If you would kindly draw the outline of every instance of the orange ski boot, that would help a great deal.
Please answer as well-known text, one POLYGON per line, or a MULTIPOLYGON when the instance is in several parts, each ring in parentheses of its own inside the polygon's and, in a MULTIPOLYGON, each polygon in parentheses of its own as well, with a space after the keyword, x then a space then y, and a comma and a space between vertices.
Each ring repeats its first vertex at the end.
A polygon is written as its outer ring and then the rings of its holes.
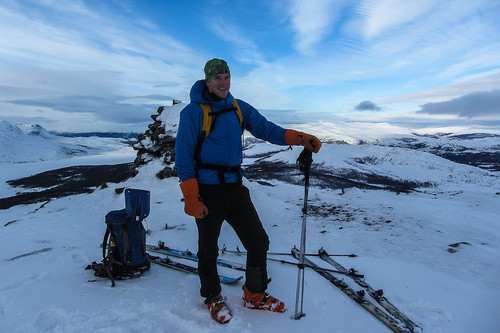
POLYGON ((264 310, 272 312, 285 312, 285 303, 272 296, 268 292, 257 293, 253 293, 248 290, 244 285, 243 290, 244 294, 243 296, 244 306, 251 309, 257 309, 264 310))
POLYGON ((221 294, 220 294, 205 302, 210 312, 212 318, 217 322, 221 324, 228 323, 232 318, 232 314, 230 310, 222 298, 221 294))

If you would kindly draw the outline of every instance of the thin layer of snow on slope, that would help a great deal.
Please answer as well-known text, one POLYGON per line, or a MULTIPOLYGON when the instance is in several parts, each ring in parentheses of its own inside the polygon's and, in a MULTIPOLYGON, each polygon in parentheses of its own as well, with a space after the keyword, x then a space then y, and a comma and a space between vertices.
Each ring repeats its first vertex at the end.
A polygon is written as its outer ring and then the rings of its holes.
MULTIPOLYGON (((326 170, 345 170, 349 169, 376 174, 385 175, 395 179, 435 184, 436 185, 428 190, 440 190, 444 187, 449 191, 459 191, 466 187, 482 187, 497 188, 500 181, 500 175, 474 167, 455 163, 432 154, 405 148, 399 148, 369 145, 343 145, 327 144, 322 147, 321 154, 313 156, 314 167, 326 170)), ((268 158, 268 160, 279 160, 285 162, 295 161, 299 151, 295 150, 285 150, 268 158)), ((251 155, 254 150, 247 150, 247 154, 251 155)), ((272 149, 271 145, 267 145, 268 149, 272 149)))
POLYGON ((49 133, 42 127, 38 125, 14 125, 6 121, 0 121, 0 141, 3 143, 0 146, 0 157, 1 163, 29 163, 33 162, 58 160, 74 156, 78 156, 95 155, 116 150, 117 146, 120 145, 126 149, 123 139, 115 138, 99 138, 101 139, 78 137, 72 138, 56 136, 49 133))
MULTIPOLYGON (((100 257, 105 215, 108 211, 124 208, 124 197, 113 192, 118 186, 151 190, 151 213, 145 226, 152 231, 147 242, 165 241, 170 247, 195 251, 197 240, 196 227, 192 218, 184 214, 177 178, 159 180, 154 176, 161 165, 158 160, 142 167, 137 177, 92 193, 61 198, 44 204, 17 206, 0 212, 0 271, 0 328, 6 332, 87 332, 91 331, 146 332, 273 332, 277 330, 289 332, 388 332, 385 327, 323 278, 311 270, 306 271, 304 318, 293 321, 297 272, 296 266, 269 261, 269 273, 273 280, 268 291, 287 302, 288 310, 284 315, 244 309, 241 299, 241 283, 223 287, 223 292, 235 317, 229 324, 221 326, 212 321, 199 295, 198 277, 156 266, 139 279, 118 282, 112 289, 108 280, 88 281, 95 277, 83 267, 100 257)), ((307 251, 314 252, 322 246, 331 253, 344 254, 356 253, 358 258, 336 257, 344 266, 358 269, 373 287, 383 289, 386 296, 427 332, 494 332, 500 326, 500 281, 500 249, 498 177, 476 168, 458 165, 451 167, 455 174, 468 174, 477 184, 465 182, 456 177, 457 185, 443 176, 453 163, 436 160, 437 168, 424 168, 431 155, 402 150, 399 157, 388 150, 370 150, 363 146, 324 145, 320 154, 314 156, 313 166, 353 167, 352 159, 378 155, 383 151, 388 155, 374 167, 404 178, 412 175, 407 168, 420 175, 415 178, 435 181, 438 190, 428 193, 397 194, 392 192, 351 189, 344 191, 310 188, 307 251), (405 157, 412 162, 403 165, 405 157)), ((288 252, 300 239, 304 187, 276 182, 273 187, 245 181, 271 241, 271 251, 288 252)), ((230 249, 243 248, 231 228, 224 224, 219 243, 230 249)), ((300 151, 296 149, 277 154, 278 158, 293 164, 300 151)), ((259 143, 253 149, 264 152, 281 148, 259 143)), ((225 253, 224 259, 245 262, 244 257, 225 253)), ((238 271, 225 271, 226 274, 240 275, 238 271)))
POLYGON ((474 152, 483 152, 498 151, 500 148, 500 144, 498 135, 483 134, 481 137, 475 137, 480 134, 475 135, 471 134, 455 135, 451 134, 447 135, 438 135, 418 136, 413 134, 411 135, 389 135, 379 139, 375 143, 386 146, 401 146, 403 142, 412 145, 422 145, 431 148, 449 151, 457 151, 461 152, 464 148, 469 149, 474 152))

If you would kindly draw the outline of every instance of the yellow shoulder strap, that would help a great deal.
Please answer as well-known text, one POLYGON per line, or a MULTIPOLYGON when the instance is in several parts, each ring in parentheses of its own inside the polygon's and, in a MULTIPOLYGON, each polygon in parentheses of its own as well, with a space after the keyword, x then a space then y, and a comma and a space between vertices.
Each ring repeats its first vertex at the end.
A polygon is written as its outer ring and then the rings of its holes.
POLYGON ((210 131, 212 119, 212 117, 210 114, 211 108, 209 104, 205 104, 199 103, 200 107, 202 108, 203 116, 202 133, 204 133, 205 137, 208 137, 210 131))
MULTIPOLYGON (((203 113, 202 133, 204 133, 205 138, 208 137, 211 129, 212 117, 210 113, 211 113, 211 109, 210 104, 200 103, 199 104, 203 113)), ((233 103, 232 104, 236 109, 236 114, 239 120, 240 126, 242 129, 243 127, 243 117, 242 112, 236 99, 233 99, 233 103)))
POLYGON ((232 105, 237 108, 236 113, 237 115, 240 123, 240 127, 243 128, 243 117, 242 112, 236 99, 233 99, 233 101, 232 105))

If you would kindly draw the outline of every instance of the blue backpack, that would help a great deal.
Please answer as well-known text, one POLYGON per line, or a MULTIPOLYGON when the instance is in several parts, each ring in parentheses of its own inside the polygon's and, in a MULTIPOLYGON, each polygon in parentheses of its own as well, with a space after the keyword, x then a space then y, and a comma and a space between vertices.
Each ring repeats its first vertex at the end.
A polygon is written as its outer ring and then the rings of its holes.
POLYGON ((137 277, 149 269, 150 263, 146 251, 146 231, 143 226, 142 221, 149 215, 150 207, 150 191, 135 189, 125 189, 125 199, 126 209, 110 211, 105 218, 105 222, 107 226, 103 241, 103 259, 101 263, 94 262, 86 268, 93 269, 96 276, 109 278, 112 282, 112 288, 115 284, 115 280, 128 279, 137 277))

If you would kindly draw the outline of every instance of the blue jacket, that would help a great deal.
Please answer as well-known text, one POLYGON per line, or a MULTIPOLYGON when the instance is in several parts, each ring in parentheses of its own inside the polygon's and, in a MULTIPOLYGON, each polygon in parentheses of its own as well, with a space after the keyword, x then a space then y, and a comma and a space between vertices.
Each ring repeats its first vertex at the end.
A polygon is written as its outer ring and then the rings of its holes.
MULTIPOLYGON (((199 184, 220 184, 217 170, 200 169, 197 176, 194 161, 195 148, 202 131, 203 113, 199 103, 209 103, 214 113, 232 106, 233 96, 229 93, 225 100, 212 101, 205 97, 204 91, 206 87, 205 80, 199 80, 192 86, 190 94, 191 102, 181 112, 175 147, 176 152, 175 159, 175 165, 178 171, 178 176, 181 181, 197 177, 199 184)), ((205 163, 232 167, 240 165, 242 161, 242 145, 241 138, 242 132, 236 112, 227 112, 214 117, 212 121, 216 118, 215 124, 208 137, 204 139, 201 150, 201 162, 205 163)), ((247 129, 253 136, 271 143, 281 145, 286 145, 284 137, 285 129, 269 121, 254 108, 246 102, 238 100, 243 116, 243 128, 247 129)), ((237 183, 240 178, 237 173, 224 173, 225 183, 237 183)))

